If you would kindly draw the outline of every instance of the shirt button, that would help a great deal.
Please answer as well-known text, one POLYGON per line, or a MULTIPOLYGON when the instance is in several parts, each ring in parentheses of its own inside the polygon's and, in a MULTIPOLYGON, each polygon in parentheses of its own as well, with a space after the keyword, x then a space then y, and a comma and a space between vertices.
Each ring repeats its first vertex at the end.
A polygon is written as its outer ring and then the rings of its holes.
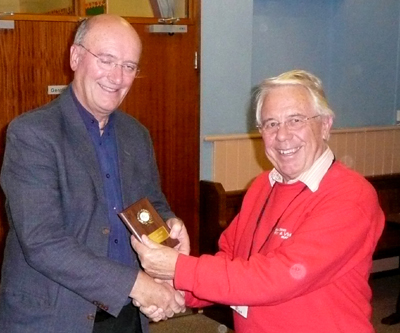
POLYGON ((114 242, 116 244, 118 244, 118 239, 115 239, 114 242))
POLYGON ((102 231, 103 234, 106 235, 110 233, 110 229, 108 228, 103 228, 102 231))
POLYGON ((110 178, 110 174, 106 174, 106 177, 109 178, 110 178))
POLYGON ((87 317, 88 320, 94 320, 95 319, 95 315, 93 314, 88 314, 87 317))

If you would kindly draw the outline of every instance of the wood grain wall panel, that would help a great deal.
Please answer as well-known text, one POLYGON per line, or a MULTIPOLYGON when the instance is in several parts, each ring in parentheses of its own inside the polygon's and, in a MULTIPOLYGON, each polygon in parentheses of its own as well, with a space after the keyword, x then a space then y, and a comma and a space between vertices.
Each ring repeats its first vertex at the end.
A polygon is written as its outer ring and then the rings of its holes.
POLYGON ((346 135, 346 145, 345 150, 346 148, 345 161, 346 165, 347 165, 351 168, 355 169, 357 164, 356 154, 357 148, 356 143, 357 133, 349 133, 347 134, 346 135))
POLYGON ((371 152, 374 156, 374 166, 373 175, 379 175, 384 174, 384 166, 386 164, 390 162, 384 160, 385 156, 385 151, 388 147, 384 147, 386 133, 382 131, 376 131, 378 132, 374 132, 374 148, 371 152))
MULTIPOLYGON (((193 68, 195 53, 198 49, 198 29, 196 24, 188 24, 188 33, 171 35, 165 34, 152 34, 148 32, 148 23, 132 23, 143 41, 143 52, 140 65, 141 71, 121 107, 126 112, 134 116, 148 128, 153 140, 163 190, 174 212, 185 221, 192 243, 193 253, 198 253, 199 157, 199 72, 193 68)), ((72 80, 73 74, 69 66, 69 50, 78 22, 69 22, 15 21, 15 30, 0 30, 0 158, 4 151, 6 128, 10 121, 20 114, 51 101, 56 96, 47 94, 47 85, 66 85, 72 80)), ((3 242, 8 228, 3 207, 4 197, 1 197, 0 222, 0 259, 2 258, 3 242)))
POLYGON ((228 188, 233 188, 237 187, 237 177, 232 177, 232 175, 238 175, 239 170, 238 157, 237 141, 227 141, 223 142, 218 142, 218 148, 219 152, 225 156, 225 160, 219 162, 215 171, 215 176, 224 179, 225 184, 227 184, 228 188))
POLYGON ((8 123, 19 114, 48 102, 55 97, 47 95, 47 86, 51 84, 67 84, 71 79, 72 75, 68 69, 68 53, 66 46, 71 40, 76 23, 64 22, 66 23, 21 21, 16 21, 14 30, 0 30, 0 70, 1 102, 0 126, 2 133, 8 123), (47 29, 55 33, 46 33, 47 29))
POLYGON ((266 170, 270 169, 269 165, 270 165, 269 161, 265 156, 264 150, 264 146, 262 140, 253 140, 251 147, 252 147, 252 153, 255 157, 255 163, 253 163, 249 160, 248 162, 249 166, 249 174, 246 183, 245 188, 249 187, 251 182, 250 179, 254 178, 254 175, 258 175, 263 171, 261 170, 266 170), (264 164, 268 163, 268 165, 264 164))
POLYGON ((252 161, 252 159, 253 153, 252 155, 253 148, 252 143, 247 140, 240 140, 238 143, 238 162, 240 170, 241 170, 238 175, 237 184, 237 188, 246 188, 248 181, 249 177, 251 177, 251 169, 249 166, 252 161))
POLYGON ((354 168, 360 172, 360 173, 365 174, 365 164, 367 152, 366 151, 366 135, 365 131, 360 133, 356 133, 356 152, 355 150, 356 158, 355 156, 356 162, 356 168, 354 168))
POLYGON ((213 174, 215 179, 224 184, 225 190, 233 190, 245 188, 249 186, 254 177, 264 170, 271 168, 271 164, 265 156, 263 145, 261 138, 250 137, 240 135, 237 139, 233 134, 233 138, 228 136, 224 136, 214 142, 214 150, 213 155, 218 158, 214 158, 213 174))
POLYGON ((336 140, 336 136, 334 136, 330 135, 329 140, 329 145, 332 150, 336 150, 337 145, 336 140))
POLYGON ((216 179, 223 179, 225 184, 226 183, 227 183, 225 176, 227 174, 226 169, 226 164, 229 159, 230 158, 226 156, 226 145, 227 143, 225 141, 223 142, 218 141, 214 143, 214 151, 213 149, 214 155, 213 176, 216 179), (218 156, 218 158, 214 157, 218 156))
MULTIPOLYGON (((60 85, 68 83, 71 79, 72 75, 69 69, 67 45, 71 42, 77 23, 71 22, 50 22, 16 21, 14 30, 0 30, 0 147, 0 162, 2 162, 5 144, 5 135, 7 126, 11 120, 24 112, 49 102, 55 97, 47 94, 47 86, 54 84, 60 85)), ((2 256, 4 239, 8 228, 4 208, 4 196, 1 192, 0 223, 0 260, 2 256)))
POLYGON ((394 131, 391 131, 387 132, 383 132, 384 134, 384 140, 380 146, 380 147, 383 152, 383 165, 382 174, 388 174, 392 172, 393 166, 393 150, 391 149, 394 145, 394 131))
MULTIPOLYGON (((335 158, 339 160, 345 160, 346 156, 346 152, 347 138, 346 133, 340 133, 336 135, 335 136, 336 145, 335 149, 332 148, 333 151, 335 155, 335 158)), ((333 135, 331 135, 331 138, 333 138, 333 135)))
POLYGON ((375 147, 375 133, 373 132, 366 136, 366 153, 364 167, 364 175, 369 176, 374 175, 375 169, 375 153, 374 155, 375 147))
POLYGON ((226 167, 225 174, 226 176, 227 174, 226 181, 229 185, 229 187, 238 187, 238 180, 240 177, 240 166, 241 166, 239 162, 240 160, 238 145, 240 141, 235 142, 231 141, 229 141, 226 145, 226 156, 228 156, 226 163, 226 167), (228 171, 233 173, 237 175, 237 177, 230 177, 228 171))

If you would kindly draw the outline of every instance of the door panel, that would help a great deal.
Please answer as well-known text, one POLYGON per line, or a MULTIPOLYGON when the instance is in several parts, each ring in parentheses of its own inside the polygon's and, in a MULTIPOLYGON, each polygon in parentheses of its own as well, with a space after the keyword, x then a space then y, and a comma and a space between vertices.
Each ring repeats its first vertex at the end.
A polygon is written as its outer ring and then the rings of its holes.
POLYGON ((197 253, 198 221, 199 149, 199 74, 194 67, 197 44, 197 34, 195 25, 188 25, 188 33, 171 35, 149 33, 146 25, 134 25, 143 40, 143 53, 140 65, 141 71, 125 101, 122 108, 134 116, 148 128, 153 139, 162 181, 163 189, 172 208, 185 222, 191 237, 193 250, 197 253))

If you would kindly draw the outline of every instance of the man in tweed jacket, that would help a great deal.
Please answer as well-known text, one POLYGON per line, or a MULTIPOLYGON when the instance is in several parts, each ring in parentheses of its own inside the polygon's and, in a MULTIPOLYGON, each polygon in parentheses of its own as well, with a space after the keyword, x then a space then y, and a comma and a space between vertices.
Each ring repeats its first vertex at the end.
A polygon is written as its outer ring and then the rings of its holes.
POLYGON ((152 310, 148 315, 159 321, 185 309, 182 295, 166 283, 158 283, 140 269, 136 255, 130 247, 128 232, 117 216, 117 212, 143 197, 147 197, 172 228, 171 236, 180 240, 180 250, 189 253, 189 240, 183 223, 172 213, 160 188, 158 172, 149 133, 138 121, 117 109, 129 90, 138 71, 138 64, 141 52, 141 42, 136 32, 127 21, 115 15, 98 15, 84 22, 78 30, 70 52, 70 64, 74 74, 74 80, 61 96, 47 105, 26 113, 14 120, 8 127, 6 149, 1 175, 1 184, 6 196, 6 207, 10 228, 6 244, 0 292, 0 327, 3 332, 77 333, 104 332, 148 332, 148 321, 136 306, 152 310))

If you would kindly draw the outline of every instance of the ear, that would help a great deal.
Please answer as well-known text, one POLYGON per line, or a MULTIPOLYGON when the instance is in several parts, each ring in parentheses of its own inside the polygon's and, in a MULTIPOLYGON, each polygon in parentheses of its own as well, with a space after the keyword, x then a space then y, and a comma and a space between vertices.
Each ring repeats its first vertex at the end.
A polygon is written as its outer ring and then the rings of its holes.
POLYGON ((333 123, 333 117, 331 116, 323 116, 322 119, 322 137, 324 141, 328 141, 330 135, 330 131, 333 123))
POLYGON ((73 71, 76 71, 77 68, 81 59, 81 51, 79 46, 75 44, 73 44, 70 49, 70 66, 73 71))

